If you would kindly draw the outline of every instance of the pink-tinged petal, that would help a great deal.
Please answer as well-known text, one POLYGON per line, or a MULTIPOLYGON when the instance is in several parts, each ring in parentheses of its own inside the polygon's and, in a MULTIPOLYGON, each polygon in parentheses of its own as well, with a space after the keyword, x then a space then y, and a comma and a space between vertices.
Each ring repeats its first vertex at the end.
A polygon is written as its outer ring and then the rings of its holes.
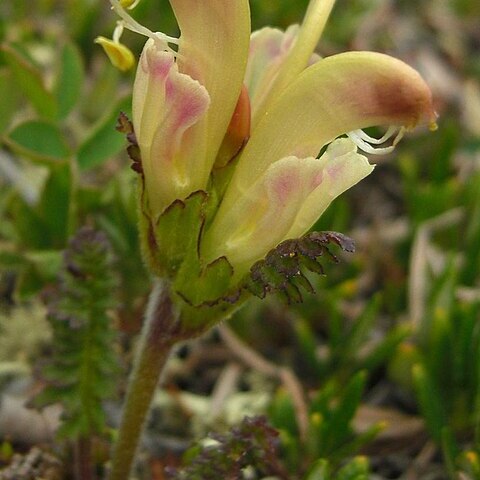
POLYGON ((236 276, 244 275, 253 262, 265 256, 266 252, 284 239, 305 199, 314 188, 311 181, 321 173, 322 162, 314 158, 302 159, 290 157, 280 160, 269 167, 265 173, 228 209, 221 207, 204 238, 202 249, 206 261, 211 261, 225 254, 234 267, 236 276))
POLYGON ((312 63, 312 56, 321 36, 329 16, 335 3, 335 0, 311 0, 306 13, 302 24, 291 47, 280 63, 274 77, 262 95, 255 101, 254 108, 254 116, 253 127, 257 126, 257 120, 269 109, 270 103, 274 101, 283 91, 306 67, 312 63))
POLYGON ((254 262, 264 257, 269 250, 288 238, 296 238, 306 233, 334 199, 374 170, 365 157, 357 153, 356 146, 351 140, 343 138, 333 142, 320 159, 289 157, 281 159, 270 166, 258 180, 229 206, 222 204, 211 226, 206 233, 202 249, 206 261, 210 261, 222 255, 226 256, 234 267, 236 276, 242 276, 254 262))
POLYGON ((242 153, 232 179, 227 190, 224 202, 231 205, 274 161, 292 155, 301 157, 316 156, 323 146, 342 134, 355 130, 378 125, 395 125, 411 127, 425 119, 428 123, 435 120, 430 90, 418 73, 406 64, 389 56, 371 52, 351 52, 326 58, 307 68, 285 91, 264 115, 252 132, 251 138, 242 153))
MULTIPOLYGON (((263 109, 265 102, 276 82, 277 77, 282 70, 284 64, 290 56, 293 49, 297 42, 297 39, 300 29, 298 25, 292 25, 284 32, 276 28, 266 27, 252 33, 250 45, 250 49, 245 78, 245 84, 248 89, 252 106, 252 124, 256 124, 257 113, 263 109)), ((303 67, 304 68, 317 62, 321 57, 313 52, 303 67)))
POLYGON ((158 215, 172 202, 178 198, 183 198, 193 191, 204 188, 203 176, 198 174, 198 168, 195 164, 196 158, 205 152, 205 134, 198 125, 207 112, 209 105, 209 96, 205 88, 197 81, 179 72, 172 54, 158 49, 153 41, 149 39, 141 57, 134 86, 133 103, 133 123, 140 148, 149 204, 153 214, 158 215))
POLYGON ((252 33, 251 37, 249 54, 245 77, 245 84, 248 90, 252 104, 252 113, 255 114, 255 109, 262 102, 262 98, 267 94, 295 40, 299 29, 298 25, 292 25, 284 32, 277 28, 266 27, 252 33))
POLYGON ((137 69, 133 90, 132 108, 133 122, 137 139, 142 149, 147 148, 151 143, 156 129, 161 119, 164 115, 164 111, 163 107, 165 99, 165 82, 174 64, 175 60, 173 54, 164 51, 158 48, 153 40, 149 39, 146 43, 142 52, 137 69))
POLYGON ((197 164, 200 164, 200 175, 204 175, 204 182, 206 186, 209 173, 226 132, 240 94, 247 60, 250 31, 250 13, 248 0, 170 0, 181 31, 178 61, 179 71, 190 76, 201 83, 208 91, 211 101, 208 113, 200 123, 199 128, 205 128, 207 140, 207 150, 204 156, 197 156, 197 164))
POLYGON ((331 143, 320 159, 325 164, 320 177, 312 180, 318 184, 306 198, 298 212, 296 217, 286 237, 291 238, 297 238, 309 230, 328 207, 334 199, 370 174, 375 167, 368 162, 366 157, 358 153, 356 145, 349 138, 341 138, 331 143))

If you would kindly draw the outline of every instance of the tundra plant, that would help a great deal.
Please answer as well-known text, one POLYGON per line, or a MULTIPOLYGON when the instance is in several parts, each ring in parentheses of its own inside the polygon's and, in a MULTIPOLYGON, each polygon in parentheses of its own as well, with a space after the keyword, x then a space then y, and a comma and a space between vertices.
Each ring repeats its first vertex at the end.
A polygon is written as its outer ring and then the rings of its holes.
POLYGON ((404 63, 389 56, 370 52, 349 52, 321 59, 314 51, 335 0, 311 0, 302 25, 289 27, 285 32, 268 27, 250 34, 249 0, 170 0, 181 31, 180 39, 151 31, 134 20, 126 11, 138 2, 109 0, 120 19, 112 40, 101 37, 97 39, 117 67, 125 69, 134 63, 132 53, 119 41, 124 27, 148 38, 140 58, 133 89, 133 123, 121 116, 120 129, 126 133, 134 169, 139 175, 140 229, 145 260, 156 280, 147 311, 142 339, 130 383, 109 479, 127 479, 151 397, 172 345, 182 339, 191 338, 228 316, 253 293, 262 297, 271 290, 281 290, 291 301, 300 299, 299 286, 312 289, 301 268, 322 271, 316 259, 327 251, 329 241, 351 251, 351 242, 342 235, 329 232, 305 234, 336 197, 371 173, 374 168, 359 151, 375 154, 391 152, 403 133, 421 122, 436 125, 430 90, 417 72, 404 63), (386 134, 378 140, 369 136, 361 129, 374 126, 387 126, 386 134), (391 146, 379 147, 392 138, 391 146))

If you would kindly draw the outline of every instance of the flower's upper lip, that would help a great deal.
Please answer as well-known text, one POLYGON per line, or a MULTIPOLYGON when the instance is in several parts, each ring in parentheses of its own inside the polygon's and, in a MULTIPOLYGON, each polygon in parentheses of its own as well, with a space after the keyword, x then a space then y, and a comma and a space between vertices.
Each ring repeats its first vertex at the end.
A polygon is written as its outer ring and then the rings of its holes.
POLYGON ((321 147, 340 135, 366 127, 382 125, 412 126, 424 118, 431 122, 435 118, 430 90, 418 73, 403 62, 386 55, 369 52, 350 52, 326 58, 309 67, 294 80, 264 114, 252 132, 251 137, 240 158, 225 198, 225 203, 234 202, 268 166, 279 159, 291 155, 307 157, 317 155, 321 147))
POLYGON ((223 0, 170 0, 174 12, 181 32, 178 63, 180 72, 187 74, 202 84, 208 91, 211 101, 209 110, 204 118, 199 123, 206 122, 207 146, 205 164, 211 169, 229 124, 240 94, 248 57, 250 34, 250 12, 248 0, 227 1, 223 0))
POLYGON ((309 5, 295 42, 286 57, 272 85, 270 86, 268 94, 262 99, 262 105, 256 105, 255 109, 258 114, 255 118, 259 118, 269 107, 269 104, 306 68, 323 32, 324 28, 335 3, 335 0, 312 0, 309 5))

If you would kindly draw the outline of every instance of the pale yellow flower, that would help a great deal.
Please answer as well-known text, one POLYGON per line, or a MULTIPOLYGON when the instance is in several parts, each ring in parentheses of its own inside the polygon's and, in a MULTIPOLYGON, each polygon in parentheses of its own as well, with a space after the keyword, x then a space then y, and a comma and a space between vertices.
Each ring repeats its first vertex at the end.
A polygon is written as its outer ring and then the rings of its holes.
POLYGON ((269 27, 250 35, 249 0, 169 0, 182 31, 179 40, 147 29, 130 19, 117 0, 109 0, 123 19, 123 26, 149 37, 141 55, 133 91, 133 123, 140 150, 144 177, 146 214, 154 223, 175 199, 184 199, 197 190, 206 191, 217 200, 216 213, 211 213, 204 230, 198 252, 206 264, 224 255, 233 267, 236 279, 245 274, 251 265, 283 240, 300 236, 307 232, 336 197, 372 172, 373 167, 358 149, 368 153, 386 153, 391 151, 405 131, 422 122, 434 124, 435 118, 430 90, 418 73, 400 60, 374 52, 352 52, 321 58, 314 52, 335 0, 311 0, 302 26, 292 26, 285 32, 269 27), (387 134, 379 140, 367 136, 362 129, 373 126, 388 126, 387 134), (386 147, 379 146, 391 138, 394 144, 386 147), (329 144, 325 153, 317 158, 322 148, 329 144))

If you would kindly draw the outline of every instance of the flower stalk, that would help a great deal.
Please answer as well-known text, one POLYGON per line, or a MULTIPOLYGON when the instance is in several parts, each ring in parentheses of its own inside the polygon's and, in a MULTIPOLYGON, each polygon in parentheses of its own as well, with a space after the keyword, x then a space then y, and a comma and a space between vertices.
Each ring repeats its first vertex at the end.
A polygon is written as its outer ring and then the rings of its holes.
POLYGON ((134 464, 134 460, 139 442, 147 417, 152 398, 167 360, 174 344, 178 341, 177 321, 178 315, 171 299, 169 286, 166 281, 157 280, 152 290, 146 312, 146 316, 136 357, 130 379, 117 440, 114 450, 108 480, 127 480, 134 464))

